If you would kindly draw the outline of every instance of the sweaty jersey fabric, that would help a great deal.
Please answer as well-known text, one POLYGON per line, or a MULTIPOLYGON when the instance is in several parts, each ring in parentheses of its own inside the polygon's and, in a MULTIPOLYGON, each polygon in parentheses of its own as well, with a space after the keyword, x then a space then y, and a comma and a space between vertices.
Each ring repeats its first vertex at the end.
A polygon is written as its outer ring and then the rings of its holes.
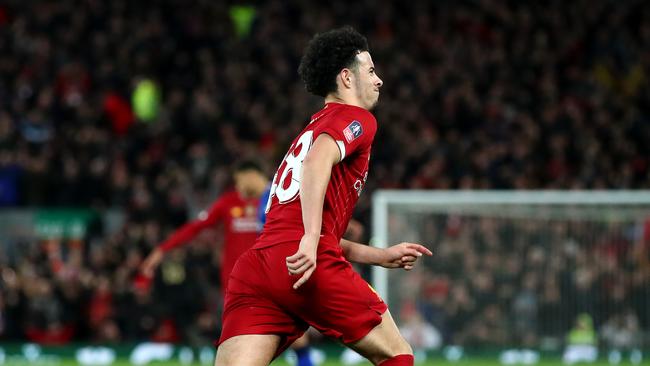
POLYGON ((360 107, 336 103, 328 103, 324 108, 312 116, 311 121, 293 142, 273 179, 267 207, 266 225, 254 248, 259 249, 283 243, 299 241, 304 234, 304 230, 299 192, 302 163, 316 138, 323 133, 330 135, 335 141, 340 151, 341 161, 333 167, 324 202, 320 245, 337 245, 345 231, 367 178, 371 147, 377 128, 376 120, 370 112, 360 107))
POLYGON ((258 235, 260 226, 257 215, 259 202, 258 198, 244 199, 237 191, 233 190, 225 193, 206 211, 201 212, 198 219, 187 223, 175 231, 160 247, 165 252, 190 241, 202 230, 223 223, 224 233, 224 240, 221 270, 221 281, 224 290, 227 286, 228 277, 240 255, 253 246, 258 235))

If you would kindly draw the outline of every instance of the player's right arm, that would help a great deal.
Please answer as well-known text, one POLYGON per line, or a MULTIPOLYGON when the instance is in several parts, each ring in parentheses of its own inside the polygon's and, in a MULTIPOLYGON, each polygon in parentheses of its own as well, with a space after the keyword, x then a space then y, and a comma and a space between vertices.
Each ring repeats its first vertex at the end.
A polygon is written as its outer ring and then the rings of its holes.
POLYGON ((201 231, 216 224, 222 216, 222 201, 218 200, 206 213, 205 211, 199 214, 199 218, 185 224, 172 233, 170 237, 159 245, 146 257, 141 266, 141 272, 147 277, 153 277, 154 273, 158 266, 162 261, 166 252, 172 249, 185 244, 189 242, 201 231))
POLYGON ((338 145, 330 135, 323 133, 318 136, 314 142, 303 162, 300 181, 300 198, 304 231, 298 250, 295 254, 286 258, 286 264, 290 274, 295 275, 303 275, 294 283, 293 288, 297 289, 309 279, 316 267, 316 254, 321 232, 323 208, 326 191, 330 179, 332 167, 342 159, 338 145))

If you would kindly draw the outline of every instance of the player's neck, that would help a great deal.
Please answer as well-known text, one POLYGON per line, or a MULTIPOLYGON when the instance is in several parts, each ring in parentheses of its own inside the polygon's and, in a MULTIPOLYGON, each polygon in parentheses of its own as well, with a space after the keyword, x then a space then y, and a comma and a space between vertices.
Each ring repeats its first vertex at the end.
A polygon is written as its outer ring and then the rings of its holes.
POLYGON ((325 98, 325 104, 330 103, 336 103, 349 105, 356 106, 365 109, 367 108, 361 104, 358 98, 353 96, 343 95, 340 93, 335 94, 330 92, 325 98))

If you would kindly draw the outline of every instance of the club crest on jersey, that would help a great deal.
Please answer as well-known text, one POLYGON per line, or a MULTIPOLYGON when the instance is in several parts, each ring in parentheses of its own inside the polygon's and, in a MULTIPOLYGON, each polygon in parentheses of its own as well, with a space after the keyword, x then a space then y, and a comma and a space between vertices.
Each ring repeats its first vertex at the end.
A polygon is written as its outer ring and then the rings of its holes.
POLYGON ((343 131, 345 137, 348 143, 350 143, 362 135, 363 131, 362 127, 360 122, 356 120, 353 120, 343 131))

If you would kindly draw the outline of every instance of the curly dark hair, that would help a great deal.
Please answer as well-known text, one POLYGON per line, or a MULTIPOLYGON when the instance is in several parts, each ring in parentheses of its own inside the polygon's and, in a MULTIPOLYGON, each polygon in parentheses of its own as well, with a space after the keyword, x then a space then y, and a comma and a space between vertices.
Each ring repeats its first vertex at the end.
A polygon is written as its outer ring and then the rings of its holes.
POLYGON ((356 55, 364 51, 369 51, 368 44, 366 38, 350 26, 339 28, 315 35, 307 46, 299 66, 298 71, 308 92, 324 97, 337 89, 336 76, 343 68, 352 68, 356 62, 356 55))

